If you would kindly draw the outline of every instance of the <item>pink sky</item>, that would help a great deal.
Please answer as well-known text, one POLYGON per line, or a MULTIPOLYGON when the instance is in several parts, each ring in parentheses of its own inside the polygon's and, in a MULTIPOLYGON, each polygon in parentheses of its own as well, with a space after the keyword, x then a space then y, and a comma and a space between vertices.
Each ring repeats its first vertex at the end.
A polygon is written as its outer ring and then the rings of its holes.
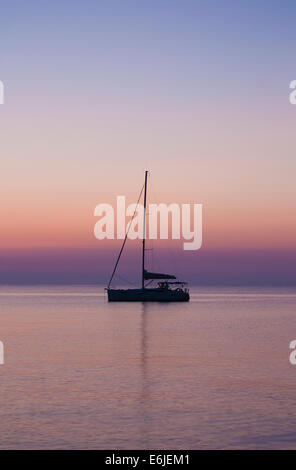
POLYGON ((1 78, 5 85, 5 104, 0 106, 0 149, 1 161, 0 184, 0 253, 17 257, 19 253, 42 253, 49 248, 57 253, 62 249, 107 251, 116 252, 119 245, 96 240, 93 235, 95 206, 102 202, 114 204, 118 195, 126 195, 129 202, 135 202, 142 184, 144 169, 150 170, 149 202, 203 203, 203 252, 265 250, 277 257, 280 252, 296 252, 295 132, 296 108, 289 104, 289 85, 296 71, 291 59, 289 35, 283 34, 281 28, 294 34, 294 25, 286 11, 264 12, 264 25, 259 21, 258 6, 246 9, 233 4, 229 10, 216 5, 219 14, 215 19, 206 5, 198 13, 194 1, 188 11, 179 13, 177 5, 168 12, 158 5, 158 15, 152 6, 143 11, 122 9, 123 21, 118 22, 107 4, 102 9, 94 4, 94 15, 90 17, 86 8, 74 13, 60 7, 47 6, 47 13, 35 10, 16 12, 7 8, 7 20, 2 32, 5 45, 1 78), (282 23, 278 21, 278 14, 283 14, 282 23))

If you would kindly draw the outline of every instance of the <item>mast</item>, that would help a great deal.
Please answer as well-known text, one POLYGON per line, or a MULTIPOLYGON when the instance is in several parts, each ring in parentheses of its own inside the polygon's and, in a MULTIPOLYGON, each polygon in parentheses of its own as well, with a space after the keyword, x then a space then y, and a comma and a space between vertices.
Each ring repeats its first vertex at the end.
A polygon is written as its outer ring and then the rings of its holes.
POLYGON ((145 174, 144 194, 144 209, 143 228, 143 232, 142 251, 142 289, 144 289, 144 280, 145 260, 145 248, 146 228, 146 205, 147 185, 147 178, 148 172, 146 169, 145 174))

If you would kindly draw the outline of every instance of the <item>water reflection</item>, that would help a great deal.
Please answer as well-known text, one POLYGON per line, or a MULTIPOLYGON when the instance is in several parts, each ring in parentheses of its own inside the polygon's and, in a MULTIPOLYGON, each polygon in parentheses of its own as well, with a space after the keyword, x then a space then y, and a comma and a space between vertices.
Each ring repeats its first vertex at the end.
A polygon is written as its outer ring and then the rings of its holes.
POLYGON ((147 379, 147 365, 148 343, 148 333, 147 329, 148 325, 149 305, 147 303, 143 302, 142 302, 141 307, 141 331, 140 329, 141 337, 141 352, 140 350, 141 358, 141 364, 142 378, 143 384, 146 383, 147 379))
POLYGON ((149 344, 148 339, 148 329, 149 313, 151 313, 151 306, 142 301, 140 309, 141 313, 140 322, 140 378, 141 382, 140 387, 139 406, 139 410, 141 418, 141 423, 140 427, 141 431, 141 442, 144 443, 144 446, 148 445, 148 437, 149 415, 149 409, 151 405, 150 403, 151 397, 149 380, 148 361, 149 354, 148 353, 149 344))
POLYGON ((6 365, 1 367, 0 448, 33 448, 148 449, 279 448, 295 448, 295 435, 292 431, 295 427, 295 376, 288 358, 292 327, 295 323, 295 295, 288 289, 252 291, 237 289, 200 288, 192 293, 199 303, 192 301, 185 305, 149 303, 104 303, 103 297, 96 297, 97 288, 80 288, 82 295, 73 297, 59 294, 77 293, 77 287, 23 287, 15 288, 16 295, 1 296, 1 338, 8 347, 6 365), (286 299, 280 297, 286 292, 286 299))

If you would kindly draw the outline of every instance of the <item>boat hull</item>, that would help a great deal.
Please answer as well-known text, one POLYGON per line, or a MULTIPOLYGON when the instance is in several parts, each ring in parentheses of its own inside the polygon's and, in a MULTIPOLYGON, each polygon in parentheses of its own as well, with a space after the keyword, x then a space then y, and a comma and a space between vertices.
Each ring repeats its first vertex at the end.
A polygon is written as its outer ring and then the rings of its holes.
POLYGON ((125 301, 130 302, 135 301, 146 302, 150 301, 163 302, 180 302, 189 301, 189 293, 184 291, 175 289, 176 290, 165 289, 167 290, 159 289, 146 289, 107 289, 108 297, 108 302, 116 302, 125 301))

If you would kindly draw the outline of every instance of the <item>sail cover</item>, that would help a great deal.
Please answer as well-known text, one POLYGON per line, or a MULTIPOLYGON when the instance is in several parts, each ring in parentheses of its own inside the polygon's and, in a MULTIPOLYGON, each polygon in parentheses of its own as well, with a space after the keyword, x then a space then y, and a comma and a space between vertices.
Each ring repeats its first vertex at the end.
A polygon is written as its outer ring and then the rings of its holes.
POLYGON ((145 270, 144 271, 144 278, 145 280, 160 279, 175 279, 177 278, 173 275, 168 274, 156 273, 149 272, 145 270))

